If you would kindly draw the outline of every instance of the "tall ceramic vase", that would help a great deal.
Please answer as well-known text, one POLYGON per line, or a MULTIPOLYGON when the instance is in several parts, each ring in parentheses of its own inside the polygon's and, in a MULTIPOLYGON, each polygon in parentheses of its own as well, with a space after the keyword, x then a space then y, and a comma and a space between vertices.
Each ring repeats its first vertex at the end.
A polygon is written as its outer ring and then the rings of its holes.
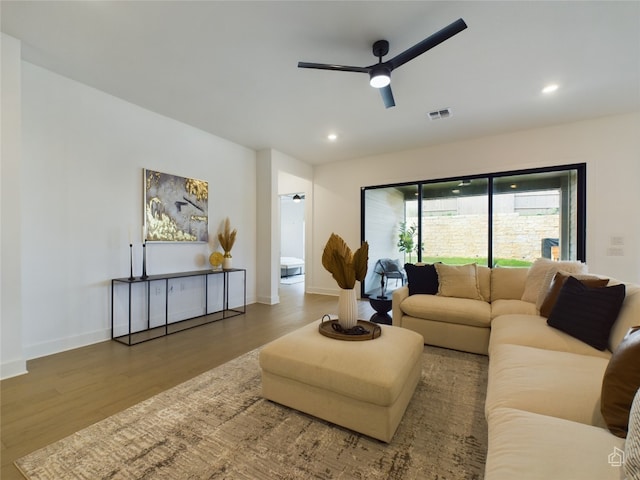
POLYGON ((338 321, 341 327, 347 330, 357 326, 358 308, 355 289, 341 289, 340 291, 338 305, 338 321))
POLYGON ((232 257, 230 253, 229 252, 225 252, 223 259, 222 267, 225 271, 226 270, 232 269, 232 257))

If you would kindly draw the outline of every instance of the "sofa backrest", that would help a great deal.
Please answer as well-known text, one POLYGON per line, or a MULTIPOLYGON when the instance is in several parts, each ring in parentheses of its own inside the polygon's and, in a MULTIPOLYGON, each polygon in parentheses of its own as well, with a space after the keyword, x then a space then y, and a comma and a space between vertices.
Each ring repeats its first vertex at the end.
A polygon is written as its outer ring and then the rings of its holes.
MULTIPOLYGON (((631 327, 640 325, 640 285, 625 283, 625 298, 617 319, 612 328, 609 338, 609 349, 613 352, 617 347, 631 327)), ((614 285, 622 282, 611 279, 608 285, 614 285)))
POLYGON ((478 265, 477 268, 478 282, 480 293, 486 302, 491 302, 491 270, 489 267, 478 265))
POLYGON ((514 300, 520 300, 524 292, 525 284, 529 269, 520 267, 496 267, 491 270, 491 302, 499 299, 514 300))

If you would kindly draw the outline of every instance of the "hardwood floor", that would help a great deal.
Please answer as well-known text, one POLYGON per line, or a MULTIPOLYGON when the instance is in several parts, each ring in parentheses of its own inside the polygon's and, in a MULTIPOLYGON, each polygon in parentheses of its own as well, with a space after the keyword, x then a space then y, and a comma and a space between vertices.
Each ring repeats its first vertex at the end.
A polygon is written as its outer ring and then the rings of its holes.
MULTIPOLYGON (((62 438, 236 357, 317 319, 325 313, 337 313, 337 297, 308 294, 304 294, 304 284, 280 285, 280 304, 271 306, 259 304, 248 305, 246 314, 217 322, 130 347, 109 341, 29 361, 28 374, 0 382, 1 402, 1 479, 8 480, 23 478, 12 463, 18 458, 62 438)), ((367 301, 359 301, 360 318, 369 319, 374 312, 367 301)))

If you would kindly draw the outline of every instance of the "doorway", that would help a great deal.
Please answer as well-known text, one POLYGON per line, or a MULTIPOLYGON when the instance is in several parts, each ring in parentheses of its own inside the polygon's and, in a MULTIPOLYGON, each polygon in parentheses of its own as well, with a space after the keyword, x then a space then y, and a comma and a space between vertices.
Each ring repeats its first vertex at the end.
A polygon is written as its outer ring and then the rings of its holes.
POLYGON ((306 271, 305 266, 305 195, 302 193, 294 193, 292 194, 280 195, 280 284, 285 286, 292 285, 298 285, 303 293, 304 291, 305 275, 306 271))

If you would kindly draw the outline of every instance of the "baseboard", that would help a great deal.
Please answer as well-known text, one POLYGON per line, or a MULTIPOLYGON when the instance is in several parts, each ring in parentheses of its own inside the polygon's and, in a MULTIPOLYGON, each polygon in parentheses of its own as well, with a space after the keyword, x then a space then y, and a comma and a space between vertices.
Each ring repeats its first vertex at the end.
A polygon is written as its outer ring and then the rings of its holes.
POLYGON ((111 329, 106 329, 75 336, 57 339, 24 347, 25 356, 28 360, 50 355, 82 347, 111 339, 111 329))
POLYGON ((276 295, 272 297, 270 296, 258 296, 256 302, 257 303, 265 304, 268 305, 272 305, 279 304, 280 300, 278 295, 276 295))
POLYGON ((14 377, 22 375, 28 373, 26 364, 26 360, 18 360, 4 363, 0 365, 0 379, 3 380, 14 377))
POLYGON ((325 295, 334 296, 339 296, 339 290, 335 289, 320 288, 307 286, 307 292, 309 293, 325 295))

